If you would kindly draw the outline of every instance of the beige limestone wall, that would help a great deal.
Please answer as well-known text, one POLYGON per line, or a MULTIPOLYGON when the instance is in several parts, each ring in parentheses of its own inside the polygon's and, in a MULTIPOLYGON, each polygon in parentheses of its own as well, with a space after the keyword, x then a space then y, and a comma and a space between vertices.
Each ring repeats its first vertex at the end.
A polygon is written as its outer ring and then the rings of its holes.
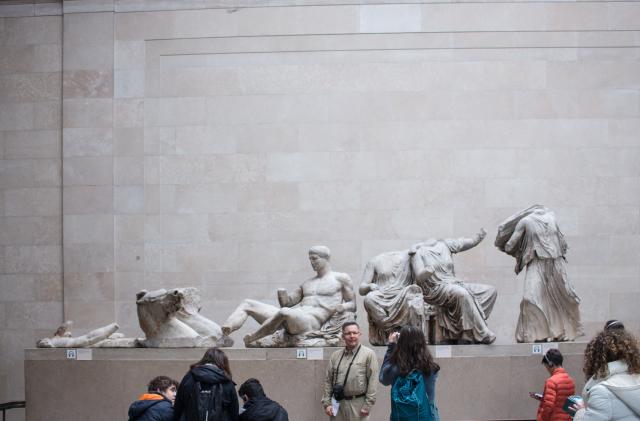
MULTIPOLYGON (((0 402, 24 399, 24 348, 33 346, 35 340, 51 332, 51 328, 62 319, 62 284, 61 129, 62 71, 61 53, 62 47, 62 22, 60 16, 51 15, 48 7, 31 5, 31 14, 18 13, 21 6, 0 6, 0 361, 0 402)), ((14 410, 7 413, 7 420, 24 419, 24 410, 14 410)))
MULTIPOLYGON (((242 298, 249 297, 276 303, 274 288, 295 285, 311 274, 305 250, 315 243, 331 247, 335 269, 349 273, 357 284, 366 259, 382 251, 407 248, 412 242, 430 237, 470 235, 484 225, 490 235, 478 248, 457 257, 458 275, 497 286, 500 295, 489 323, 503 343, 512 343, 523 283, 513 275, 513 261, 492 246, 497 224, 517 210, 539 202, 553 208, 569 243, 569 274, 583 300, 582 315, 590 335, 608 318, 620 318, 640 333, 640 318, 634 304, 640 297, 640 67, 640 2, 512 2, 348 4, 273 1, 267 2, 80 0, 62 3, 0 4, 0 138, 2 142, 2 291, 0 301, 3 352, 10 358, 0 365, 0 400, 21 397, 20 351, 66 318, 75 320, 77 332, 116 321, 129 336, 139 335, 133 294, 143 288, 196 286, 204 293, 204 314, 221 323, 242 298)), ((238 338, 257 326, 251 322, 234 337, 238 338)), ((366 318, 359 302, 359 321, 366 318)))
MULTIPOLYGON (((190 364, 201 359, 203 349, 162 349, 156 350, 94 349, 90 360, 66 360, 64 350, 26 350, 27 402, 35 402, 27 407, 27 416, 30 421, 44 421, 52 418, 82 420, 90 417, 98 421, 109 421, 123 417, 132 401, 145 387, 147 381, 160 372, 181 380, 190 364), (69 385, 55 394, 47 393, 59 380, 69 385), (95 391, 96 378, 101 379, 101 394, 95 391), (59 402, 79 402, 83 404, 63 405, 59 402)), ((437 359, 441 369, 436 384, 435 397, 442 420, 534 420, 538 403, 527 395, 531 391, 540 391, 548 374, 540 363, 541 355, 531 355, 531 345, 490 346, 434 346, 431 351, 439 356, 446 347, 448 356, 437 359)), ((328 358, 335 349, 326 347, 320 360, 296 359, 296 349, 227 349, 234 380, 239 384, 249 377, 257 377, 262 381, 268 396, 282 404, 288 410, 290 420, 317 421, 328 420, 321 407, 322 387, 328 358)), ((580 371, 584 344, 560 344, 565 369, 574 375, 580 371)), ((390 407, 390 387, 379 385, 376 403, 372 409, 371 421, 384 421, 389 419, 390 407)), ((375 351, 381 364, 386 347, 376 347, 375 351)), ((578 389, 582 389, 584 380, 576 375, 575 381, 578 389)))
MULTIPOLYGON (((335 268, 349 273, 357 284, 365 260, 381 251, 406 248, 413 242, 428 237, 471 235, 483 225, 495 236, 495 228, 506 216, 531 204, 543 203, 555 210, 571 245, 569 272, 583 300, 583 318, 590 334, 609 317, 621 317, 637 330, 639 321, 632 303, 638 298, 639 159, 639 71, 636 16, 640 13, 639 3, 509 3, 345 5, 195 10, 115 13, 116 92, 123 93, 129 112, 115 117, 114 125, 134 126, 136 143, 142 126, 144 143, 137 171, 121 194, 127 201, 125 227, 144 225, 144 231, 116 240, 116 249, 128 253, 126 269, 115 271, 119 321, 135 323, 130 296, 145 285, 196 285, 204 291, 206 315, 222 322, 243 295, 275 303, 275 286, 293 286, 308 275, 306 248, 320 242, 333 248, 335 268)), ((512 342, 523 282, 512 274, 513 260, 493 248, 491 239, 458 259, 458 272, 463 278, 494 284, 501 293, 490 321, 502 343, 512 342)))

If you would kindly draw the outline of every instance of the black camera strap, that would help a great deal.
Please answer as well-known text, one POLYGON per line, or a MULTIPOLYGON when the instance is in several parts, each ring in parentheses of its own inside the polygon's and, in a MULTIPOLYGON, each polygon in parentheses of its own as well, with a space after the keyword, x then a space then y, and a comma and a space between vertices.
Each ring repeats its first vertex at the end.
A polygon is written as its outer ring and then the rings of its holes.
MULTIPOLYGON (((346 383, 350 370, 351 367, 362 345, 359 345, 347 369, 343 383, 343 388, 346 384, 346 383)), ((335 385, 339 371, 340 365, 346 353, 346 347, 337 365, 335 370, 334 371, 334 375, 332 380, 332 384, 335 385)))

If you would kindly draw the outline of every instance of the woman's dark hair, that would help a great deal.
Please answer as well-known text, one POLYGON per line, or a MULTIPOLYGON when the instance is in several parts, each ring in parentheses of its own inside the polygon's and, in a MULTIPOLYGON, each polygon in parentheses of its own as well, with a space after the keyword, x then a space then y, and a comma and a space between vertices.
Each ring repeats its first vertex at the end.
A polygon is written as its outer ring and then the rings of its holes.
POLYGON ((218 348, 209 348, 200 360, 189 367, 193 369, 194 367, 201 366, 207 364, 213 364, 224 371, 227 376, 231 379, 232 375, 228 359, 226 355, 223 351, 218 348))
POLYGON ((609 375, 607 363, 620 360, 625 362, 628 366, 628 372, 631 374, 640 374, 640 353, 637 341, 635 337, 626 331, 621 329, 616 329, 612 330, 605 330, 599 333, 587 346, 585 350, 583 371, 587 378, 593 377, 598 378, 603 378, 609 375))
POLYGON ((412 326, 404 326, 400 331, 400 335, 394 350, 391 356, 391 362, 399 368, 400 375, 405 376, 415 369, 419 370, 426 376, 438 372, 440 368, 438 364, 434 362, 433 358, 428 348, 423 332, 419 328, 412 326))
POLYGON ((542 360, 542 363, 548 366, 562 367, 563 362, 563 356, 558 349, 552 348, 547 351, 542 360))

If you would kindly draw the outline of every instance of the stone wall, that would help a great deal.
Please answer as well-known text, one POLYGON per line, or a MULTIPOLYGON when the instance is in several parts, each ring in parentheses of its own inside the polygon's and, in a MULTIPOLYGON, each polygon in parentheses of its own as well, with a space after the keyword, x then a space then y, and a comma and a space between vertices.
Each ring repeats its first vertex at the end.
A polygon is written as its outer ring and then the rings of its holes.
MULTIPOLYGON (((24 399, 24 348, 32 346, 39 337, 51 334, 51 330, 62 318, 62 187, 61 171, 62 21, 59 8, 52 5, 31 5, 30 13, 24 13, 24 6, 0 5, 0 358, 0 402, 24 399)), ((24 418, 24 410, 7 411, 7 420, 24 418)))
MULTIPOLYGON (((131 403, 146 388, 146 382, 160 372, 178 379, 182 378, 190 365, 202 357, 203 349, 94 349, 89 360, 66 360, 64 349, 33 350, 25 351, 26 394, 27 398, 27 418, 31 421, 45 421, 53 419, 108 421, 122 418, 131 403), (56 393, 47 393, 60 382, 68 386, 56 393), (96 379, 100 379, 100 393, 96 393, 96 379)), ((441 370, 436 383, 435 397, 442 420, 534 420, 538 402, 527 396, 530 391, 541 391, 548 374, 540 363, 541 356, 531 354, 531 345, 464 346, 436 346, 431 349, 439 358, 441 370)), ((329 421, 320 404, 328 357, 336 348, 324 348, 322 359, 314 360, 296 359, 296 349, 227 349, 234 381, 240 384, 250 376, 260 379, 268 396, 282 404, 288 411, 290 420, 303 421, 329 421)), ((585 344, 571 343, 558 346, 565 357, 563 366, 570 373, 579 373, 585 344)), ((378 385, 377 399, 372 411, 371 421, 389 421, 390 405, 390 387, 378 385)), ((381 364, 386 347, 374 347, 381 364)), ((584 384, 583 377, 575 375, 576 386, 580 391, 584 384)))
MULTIPOLYGON (((640 320, 634 305, 640 298, 640 72, 640 2, 508 2, 365 4, 270 1, 84 1, 0 5, 1 58, 0 135, 2 142, 2 288, 0 314, 9 359, 0 366, 0 401, 21 397, 21 351, 66 319, 75 320, 77 332, 117 321, 126 335, 138 335, 133 294, 142 289, 195 285, 204 293, 204 314, 221 323, 242 298, 249 297, 276 303, 275 287, 296 285, 311 274, 305 250, 317 243, 332 248, 334 269, 349 273, 357 286, 365 260, 379 252, 404 248, 426 237, 470 236, 484 225, 489 237, 475 249, 457 257, 459 276, 497 286, 500 295, 489 323, 503 343, 512 343, 523 281, 513 275, 514 260, 492 246, 498 223, 514 212, 537 202, 553 208, 569 243, 569 274, 583 300, 582 315, 590 335, 608 318, 621 318, 638 333, 640 320)), ((251 323, 233 336, 238 340, 257 325, 251 323)), ((366 320, 360 301, 359 319, 366 320)))

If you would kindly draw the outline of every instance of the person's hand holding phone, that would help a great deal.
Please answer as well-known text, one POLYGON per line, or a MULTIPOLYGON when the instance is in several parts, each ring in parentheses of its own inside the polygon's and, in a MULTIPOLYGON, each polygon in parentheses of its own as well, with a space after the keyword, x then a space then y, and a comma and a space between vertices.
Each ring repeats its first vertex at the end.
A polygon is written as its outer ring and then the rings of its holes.
POLYGON ((543 395, 539 393, 529 392, 529 395, 530 397, 539 401, 541 401, 543 397, 543 395))

